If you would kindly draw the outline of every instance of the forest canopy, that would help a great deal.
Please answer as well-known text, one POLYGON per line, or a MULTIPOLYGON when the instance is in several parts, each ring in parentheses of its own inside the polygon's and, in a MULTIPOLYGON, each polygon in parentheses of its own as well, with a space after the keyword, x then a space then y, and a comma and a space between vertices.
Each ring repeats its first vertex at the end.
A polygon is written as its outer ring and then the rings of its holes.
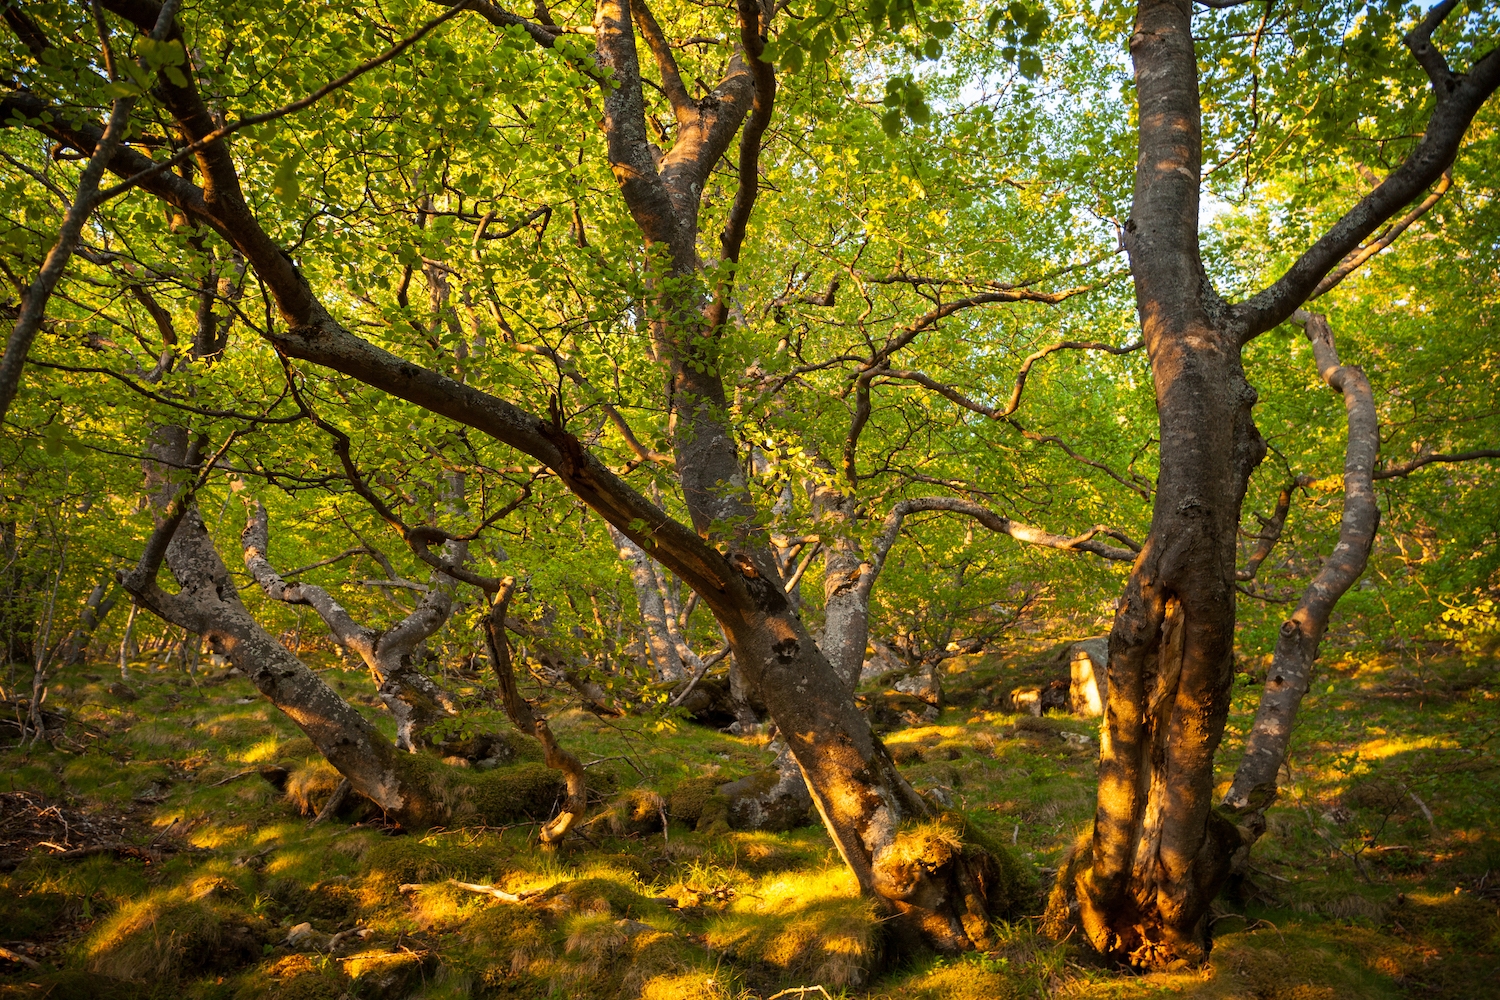
MULTIPOLYGON (((120 982, 289 983, 319 864, 365 888, 306 926, 359 995, 415 996, 435 982, 457 995, 759 996, 806 985, 954 997, 943 961, 1057 992, 1132 968, 1160 975, 1246 957, 1292 868, 1317 893, 1347 877, 1376 910, 1297 910, 1390 928, 1395 900, 1430 890, 1493 903, 1492 748, 1500 592, 1500 9, 1491 3, 1038 3, 612 0, 522 9, 480 0, 379 5, 4 0, 0 97, 0 312, 10 333, 0 369, 0 605, 8 813, 125 824, 107 838, 60 843, 33 820, 0 820, 8 892, 59 901, 56 918, 0 934, 18 983, 76 968, 120 982), (143 861, 158 892, 214 922, 215 960, 131 956, 130 906, 56 888, 67 865, 143 861), (852 934, 846 964, 796 959, 728 921, 733 891, 828 900, 785 947, 852 934), (803 888, 702 880, 735 840, 784 858, 803 888), (424 973, 379 993, 362 960, 420 924, 424 973), (122 782, 149 758, 165 769, 145 798, 67 776, 96 758, 122 782), (342 861, 291 863, 279 889, 252 849, 332 851, 368 833, 342 861), (660 839, 659 867, 610 884, 596 855, 640 853, 660 839), (217 797, 254 786, 241 833, 208 832, 217 797), (254 877, 209 906, 190 887, 230 861, 254 877), (154 712, 206 736, 151 742, 154 712), (740 964, 704 980, 700 939, 740 964), (1369 743, 1403 726, 1423 735, 1398 753, 1369 743), (879 979, 932 952, 918 979, 879 979), (672 960, 629 964, 654 938, 672 960), (608 915, 612 945, 578 929, 608 915)), ((1317 981, 1337 995, 1373 995, 1418 974, 1353 956, 1317 981)), ((1442 952, 1451 988, 1496 959, 1494 935, 1442 952)), ((1325 948, 1316 927, 1281 948, 1325 948)))

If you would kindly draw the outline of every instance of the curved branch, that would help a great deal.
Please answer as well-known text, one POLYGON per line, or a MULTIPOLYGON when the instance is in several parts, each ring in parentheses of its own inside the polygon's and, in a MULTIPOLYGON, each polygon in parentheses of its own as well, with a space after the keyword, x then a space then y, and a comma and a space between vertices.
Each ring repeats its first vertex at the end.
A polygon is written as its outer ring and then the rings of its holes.
MULTIPOLYGON (((1244 568, 1236 571, 1235 581, 1246 582, 1253 580, 1261 566, 1281 537, 1290 509, 1291 502, 1295 489, 1311 485, 1312 476, 1296 476, 1284 486, 1279 495, 1276 507, 1271 518, 1263 523, 1262 530, 1256 537, 1256 544, 1244 568)), ((1256 596, 1245 589, 1241 587, 1241 592, 1256 596)))
POLYGON ((1373 473, 1373 480, 1380 480, 1403 477, 1430 464, 1441 463, 1458 463, 1483 459, 1500 458, 1500 449, 1477 449, 1470 451, 1450 454, 1432 453, 1422 453, 1409 461, 1390 466, 1373 473))
POLYGON ((1449 169, 1475 115, 1500 84, 1500 49, 1493 49, 1475 61, 1467 74, 1454 75, 1440 52, 1431 43, 1431 33, 1457 5, 1457 0, 1443 0, 1404 40, 1431 80, 1436 103, 1420 141, 1408 157, 1374 189, 1345 214, 1274 283, 1251 298, 1232 307, 1232 315, 1240 322, 1242 344, 1292 317, 1293 312, 1314 295, 1326 275, 1357 250, 1378 227, 1435 182, 1449 169))
POLYGON ((880 535, 875 542, 869 572, 862 577, 859 585, 868 593, 882 569, 890 550, 896 541, 905 518, 914 513, 932 511, 946 511, 964 514, 973 518, 990 530, 1028 544, 1068 551, 1088 552, 1110 561, 1133 561, 1141 548, 1121 533, 1103 526, 1096 526, 1073 538, 1053 534, 995 513, 982 505, 958 498, 940 497, 925 497, 898 502, 886 517, 880 535), (1130 549, 1111 546, 1095 540, 1097 535, 1109 535, 1132 545, 1130 549))
POLYGON ((634 20, 657 63, 662 80, 662 88, 668 99, 679 125, 686 124, 697 118, 698 110, 683 82, 680 70, 670 46, 653 14, 644 0, 631 0, 631 10, 634 20))
POLYGON ((1246 827, 1252 840, 1264 830, 1263 810, 1277 797, 1276 779, 1286 753, 1296 712, 1307 690, 1319 646, 1336 603, 1364 571, 1380 518, 1371 478, 1379 444, 1379 426, 1370 384, 1360 368, 1341 365, 1326 317, 1299 311, 1293 320, 1303 322, 1321 377, 1331 388, 1342 393, 1348 415, 1348 440, 1344 471, 1345 499, 1338 543, 1304 593, 1291 617, 1283 623, 1261 700, 1238 770, 1224 801, 1225 807, 1246 814, 1246 827))

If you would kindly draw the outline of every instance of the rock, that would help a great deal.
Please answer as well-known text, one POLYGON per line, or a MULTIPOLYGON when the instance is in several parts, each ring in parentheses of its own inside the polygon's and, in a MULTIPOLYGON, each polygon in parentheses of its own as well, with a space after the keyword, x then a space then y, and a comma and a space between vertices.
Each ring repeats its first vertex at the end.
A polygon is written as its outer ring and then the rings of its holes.
POLYGON ((1027 714, 1040 717, 1048 710, 1067 708, 1069 686, 1068 682, 1057 680, 1041 686, 1032 685, 1014 688, 1002 701, 1002 709, 1015 714, 1027 714))
POLYGON ((1073 714, 1091 718, 1101 716, 1108 696, 1106 669, 1108 657, 1108 637, 1098 637, 1074 643, 1070 651, 1070 668, 1069 709, 1073 714))
POLYGON ((943 696, 940 673, 935 665, 923 667, 898 681, 894 684, 894 690, 915 697, 933 707, 941 707, 943 696))
POLYGON ((283 942, 288 947, 296 951, 322 951, 327 949, 333 936, 315 930, 310 922, 303 922, 292 927, 283 942))
POLYGON ((727 822, 732 829, 783 832, 806 824, 813 804, 800 768, 787 750, 783 749, 771 767, 718 787, 716 794, 727 801, 727 822))
POLYGON ((862 697, 858 701, 866 710, 873 726, 877 732, 887 732, 906 727, 919 727, 932 724, 940 717, 939 709, 922 701, 914 696, 893 690, 862 697))
POLYGON ((114 682, 109 687, 110 693, 115 697, 123 701, 132 702, 139 698, 139 694, 132 688, 122 682, 114 682))
POLYGON ((859 680, 861 684, 875 680, 889 673, 907 669, 905 665, 887 645, 877 640, 872 640, 869 645, 872 651, 870 658, 864 661, 859 680))

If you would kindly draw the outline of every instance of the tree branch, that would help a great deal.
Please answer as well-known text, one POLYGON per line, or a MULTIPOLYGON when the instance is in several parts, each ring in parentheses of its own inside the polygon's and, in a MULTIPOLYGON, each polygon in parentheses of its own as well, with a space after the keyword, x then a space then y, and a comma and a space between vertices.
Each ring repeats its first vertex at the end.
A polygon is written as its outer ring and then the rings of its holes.
POLYGON ((1303 323, 1321 378, 1343 396, 1348 416, 1348 439, 1344 472, 1345 496, 1339 541, 1281 629, 1262 698, 1237 772, 1223 803, 1243 815, 1250 840, 1264 831, 1264 811, 1277 796, 1276 778, 1285 757, 1296 712, 1309 685, 1312 667, 1334 606, 1364 570, 1380 519, 1371 476, 1379 447, 1379 426, 1370 384, 1360 368, 1341 365, 1326 317, 1298 310, 1292 321, 1303 323))
POLYGON ((1100 525, 1072 538, 1056 535, 997 514, 982 505, 958 498, 940 497, 926 497, 899 501, 886 517, 881 532, 874 545, 869 572, 861 579, 860 586, 868 593, 882 569, 891 548, 894 544, 906 517, 914 513, 930 511, 947 511, 968 515, 995 533, 1007 535, 1018 541, 1033 545, 1069 551, 1089 552, 1110 561, 1133 561, 1141 547, 1132 543, 1131 549, 1110 546, 1094 539, 1103 533, 1126 541, 1124 535, 1100 525))
POLYGON ((1389 466, 1373 473, 1373 479, 1380 480, 1403 477, 1430 464, 1439 463, 1458 463, 1476 460, 1500 458, 1500 449, 1478 449, 1470 451, 1449 454, 1431 453, 1422 453, 1409 461, 1389 466))
POLYGON ((1431 44, 1431 33, 1457 5, 1457 0, 1446 0, 1434 7, 1405 40, 1432 80, 1436 102, 1422 137, 1413 151, 1386 179, 1347 212, 1274 283, 1251 298, 1232 307, 1232 314, 1241 326, 1242 344, 1291 317, 1294 311, 1314 295, 1325 276, 1359 247, 1380 225, 1434 183, 1450 168, 1474 116, 1500 84, 1500 49, 1492 49, 1473 64, 1467 74, 1454 76, 1441 54, 1431 44))
POLYGON ((1444 171, 1436 187, 1423 201, 1377 237, 1364 246, 1346 256, 1339 266, 1323 278, 1307 299, 1312 301, 1329 291, 1369 260, 1390 245, 1414 222, 1438 203, 1452 185, 1451 168, 1444 171))
POLYGON ((698 118, 698 108, 685 87, 675 58, 660 26, 644 0, 630 0, 634 20, 656 61, 662 80, 662 88, 673 110, 675 118, 679 125, 687 125, 698 118))

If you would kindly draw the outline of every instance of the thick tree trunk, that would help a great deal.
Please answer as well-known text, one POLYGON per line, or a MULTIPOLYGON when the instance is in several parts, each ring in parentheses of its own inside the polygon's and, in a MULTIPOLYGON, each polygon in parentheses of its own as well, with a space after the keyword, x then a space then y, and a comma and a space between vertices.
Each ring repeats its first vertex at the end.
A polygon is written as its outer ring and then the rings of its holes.
POLYGON ((1226 875, 1237 831, 1212 812, 1213 760, 1228 713, 1235 617, 1235 539, 1249 476, 1266 451, 1249 413, 1256 397, 1241 368, 1239 332, 1205 275, 1198 252, 1197 228, 1201 143, 1197 72, 1187 0, 1141 3, 1131 41, 1140 105, 1140 146, 1133 213, 1125 228, 1142 328, 1152 366, 1159 420, 1161 462, 1151 528, 1120 603, 1109 642, 1108 697, 1101 739, 1098 804, 1087 863, 1070 872, 1073 884, 1063 886, 1088 943, 1101 953, 1144 967, 1202 961, 1209 947, 1207 912, 1226 875))

